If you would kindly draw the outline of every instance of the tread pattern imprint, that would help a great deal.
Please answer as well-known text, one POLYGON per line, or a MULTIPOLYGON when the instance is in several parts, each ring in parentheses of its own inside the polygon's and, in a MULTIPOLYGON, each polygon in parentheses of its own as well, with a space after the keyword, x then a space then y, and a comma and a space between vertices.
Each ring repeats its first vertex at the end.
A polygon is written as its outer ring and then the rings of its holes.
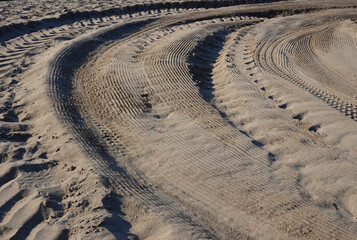
POLYGON ((92 17, 83 14, 71 19, 59 18, 52 28, 40 21, 23 35, 12 25, 11 39, 2 38, 0 49, 0 102, 0 239, 43 239, 47 236, 56 239, 354 239, 357 235, 357 27, 357 1, 296 1, 276 3, 263 3, 240 5, 241 1, 183 1, 170 4, 146 4, 103 12, 92 17), (45 116, 37 113, 43 108, 49 109, 45 116), (45 65, 47 74, 37 75, 45 65))

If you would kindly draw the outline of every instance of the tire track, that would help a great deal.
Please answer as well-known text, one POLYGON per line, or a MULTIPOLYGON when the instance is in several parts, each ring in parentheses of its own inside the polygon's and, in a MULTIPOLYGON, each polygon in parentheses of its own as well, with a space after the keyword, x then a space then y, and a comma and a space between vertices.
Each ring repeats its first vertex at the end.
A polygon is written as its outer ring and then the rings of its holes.
MULTIPOLYGON (((140 134, 145 135, 148 139, 152 139, 152 135, 151 137, 147 134, 145 130, 145 126, 142 126, 142 124, 138 125, 138 123, 134 123, 136 124, 131 128, 127 130, 129 131, 125 131, 123 132, 128 132, 137 131, 137 129, 135 128, 142 129, 144 130, 141 130, 140 134)), ((137 120, 131 118, 133 117, 129 115, 129 119, 128 120, 124 120, 127 119, 123 116, 125 118, 121 121, 119 120, 115 120, 119 122, 124 122, 133 121, 137 122, 137 120)), ((118 110, 114 108, 109 111, 107 111, 107 113, 112 112, 116 113, 118 110)), ((118 63, 122 63, 124 58, 125 60, 126 58, 124 57, 120 57, 118 63)), ((125 75, 118 72, 119 73, 115 73, 114 76, 121 76, 125 75)), ((126 113, 119 114, 121 113, 113 114, 115 116, 126 115, 124 114, 126 113)), ((198 151, 196 150, 191 150, 190 148, 187 150, 191 152, 194 151, 198 153, 198 151)), ((122 86, 126 84, 117 84, 119 83, 115 84, 118 86, 122 86)), ((182 48, 178 47, 178 51, 182 50, 182 48)), ((116 66, 112 69, 118 69, 118 66, 116 66)), ((134 81, 126 81, 128 84, 134 81)), ((106 99, 105 101, 102 102, 110 101, 110 99, 106 99)), ((90 90, 93 90, 92 87, 89 87, 90 90)), ((123 52, 119 51, 121 56, 122 53, 123 52)), ((114 128, 113 126, 109 129, 113 129, 114 128)), ((126 99, 125 96, 124 98, 120 98, 122 99, 126 99)), ((118 91, 116 92, 122 92, 120 91, 116 90, 118 91)), ((131 100, 129 97, 128 100, 131 100)), ((168 147, 172 147, 172 144, 171 146, 168 147)))
MULTIPOLYGON (((60 113, 62 107, 67 112, 72 112, 73 119, 69 119, 66 115, 64 120, 74 128, 76 133, 81 140, 84 148, 93 158, 95 164, 99 170, 99 173, 111 179, 118 189, 119 193, 133 195, 137 198, 144 199, 139 202, 149 204, 159 212, 166 213, 172 204, 163 204, 167 200, 158 198, 159 197, 153 194, 152 190, 148 189, 134 179, 129 175, 127 175, 123 169, 119 170, 112 159, 112 163, 107 161, 112 157, 106 155, 101 143, 98 143, 97 137, 92 133, 88 133, 89 127, 85 128, 86 124, 82 121, 79 127, 78 124, 74 124, 70 121, 78 121, 78 113, 74 113, 76 110, 71 106, 59 106, 60 113), (68 109, 74 109, 69 111, 68 109)), ((170 217, 175 221, 184 222, 182 223, 189 222, 183 213, 179 213, 176 218, 177 213, 170 217)), ((125 152, 121 154, 125 157, 126 153, 125 152)), ((63 96, 59 96, 59 98, 64 98, 63 96)), ((169 212, 178 212, 177 210, 169 212)), ((191 222, 190 228, 193 227, 191 222)), ((199 234, 205 234, 203 232, 199 234)))
MULTIPOLYGON (((221 97, 225 97, 225 95, 231 95, 236 93, 236 96, 231 96, 234 100, 241 98, 244 102, 245 107, 249 109, 248 113, 252 113, 251 118, 259 118, 263 117, 261 124, 266 125, 270 129, 280 127, 279 138, 284 137, 285 139, 281 143, 277 143, 283 148, 294 149, 293 153, 296 153, 300 149, 304 149, 306 151, 307 146, 301 145, 301 140, 295 140, 296 133, 297 129, 291 129, 291 127, 284 129, 284 122, 288 122, 289 120, 284 118, 282 114, 271 112, 275 107, 270 105, 266 101, 264 96, 258 94, 259 90, 255 88, 252 81, 244 77, 236 68, 232 68, 232 64, 234 66, 239 63, 231 63, 232 59, 237 53, 237 51, 228 51, 224 47, 221 53, 220 51, 220 56, 217 60, 217 64, 214 66, 220 70, 212 69, 213 74, 212 78, 217 80, 212 82, 216 84, 212 87, 214 90, 212 94, 216 96, 215 92, 217 91, 217 95, 221 97), (232 73, 221 76, 220 72, 224 72, 223 69, 227 69, 232 73), (276 121, 278 115, 280 120, 285 119, 279 125, 276 121), (251 91, 255 89, 257 94, 252 95, 251 91), (252 86, 247 90, 246 86, 250 84, 252 86), (269 119, 271 119, 275 122, 271 122, 269 127, 269 119), (259 105, 262 101, 267 103, 259 105), (245 88, 238 88, 243 85, 245 88), (247 99, 252 99, 251 101, 247 101, 247 99)), ((221 104, 216 105, 220 110, 222 105, 224 106, 223 111, 228 118, 232 120, 233 124, 237 122, 231 115, 240 108, 240 112, 242 107, 232 107, 231 102, 227 102, 220 98, 218 98, 213 101, 221 104)), ((200 58, 199 62, 195 62, 194 66, 200 66, 205 63, 209 62, 210 56, 206 55, 207 58, 200 58)), ((315 155, 310 153, 309 159, 321 158, 322 156, 315 155)), ((289 186, 292 188, 300 188, 299 184, 294 183, 289 186)), ((323 234, 325 227, 320 223, 321 231, 318 235, 323 234)), ((283 182, 289 182, 289 175, 285 175, 283 182)), ((252 136, 256 136, 262 133, 262 129, 260 129, 260 133, 256 131, 252 136)), ((330 227, 335 220, 330 219, 330 223, 326 225, 330 227)), ((311 138, 303 134, 300 138, 306 139, 311 138)), ((306 202, 302 202, 299 206, 307 206, 306 202)), ((204 42, 203 46, 210 46, 208 42, 204 42)), ((349 176, 353 176, 353 171, 349 171, 349 176)), ((320 195, 321 199, 326 199, 326 196, 320 195)), ((226 41, 231 43, 236 40, 231 40, 226 41)), ((268 133, 273 136, 274 136, 274 133, 268 133)), ((280 153, 275 150, 275 154, 280 153)), ((218 42, 217 39, 212 42, 218 42)), ((271 147, 273 144, 267 144, 271 147)), ((239 35, 238 39, 243 36, 239 35)), ((319 225, 316 221, 314 224, 319 225)), ((226 48, 230 48, 229 44, 226 48)), ((202 70, 206 72, 206 69, 202 70)), ((339 225, 343 227, 343 224, 339 225)), ((245 65, 242 61, 243 66, 245 65)), ((243 35, 245 34, 243 30, 243 35)), ((303 153, 298 153, 304 155, 303 153)))
MULTIPOLYGON (((306 42, 299 47, 299 40, 294 39, 308 39, 303 36, 310 36, 311 33, 300 33, 287 34, 285 37, 275 37, 271 39, 263 40, 259 43, 259 45, 255 51, 255 61, 258 67, 269 73, 276 75, 293 83, 304 89, 320 99, 332 107, 340 111, 349 117, 355 120, 355 116, 353 113, 356 108, 355 104, 355 100, 335 92, 336 87, 332 90, 325 85, 322 85, 318 82, 320 78, 321 72, 319 76, 310 74, 307 78, 305 70, 301 78, 298 71, 287 72, 280 63, 276 61, 276 56, 280 56, 284 54, 285 50, 284 49, 285 42, 293 41, 294 47, 296 50, 292 49, 291 51, 295 59, 297 55, 304 58, 297 60, 304 64, 308 62, 311 64, 305 65, 305 69, 317 69, 329 72, 325 66, 321 63, 313 67, 314 62, 310 60, 317 58, 310 54, 312 50, 312 46, 306 42), (302 79, 312 78, 315 76, 316 78, 310 83, 302 79), (310 47, 305 47, 307 45, 310 47)), ((307 31, 314 33, 322 27, 309 27, 307 31)), ((319 63, 319 60, 315 61, 319 63)))
MULTIPOLYGON (((88 155, 93 168, 90 179, 98 189, 110 189, 114 192, 99 191, 103 213, 98 219, 111 215, 93 225, 106 228, 124 221, 123 237, 137 237, 129 232, 130 223, 135 223, 135 218, 125 217, 120 208, 104 205, 105 199, 113 197, 117 204, 136 210, 135 214, 150 214, 179 232, 194 239, 210 239, 291 238, 314 239, 318 238, 351 239, 355 234, 353 200, 336 198, 337 186, 329 186, 326 191, 314 190, 304 181, 309 174, 305 168, 313 161, 319 168, 326 160, 343 159, 343 153, 319 132, 325 125, 306 121, 310 107, 303 108, 308 103, 313 103, 314 112, 327 112, 313 95, 355 120, 356 108, 354 101, 335 93, 336 87, 314 85, 313 74, 305 74, 310 65, 293 62, 314 60, 316 68, 331 70, 325 63, 334 57, 332 49, 342 49, 345 45, 354 50, 356 45, 351 36, 331 37, 338 27, 302 26, 301 32, 290 34, 286 25, 281 38, 258 34, 256 29, 265 25, 259 17, 273 18, 281 15, 323 10, 332 7, 332 1, 249 5, 218 8, 242 3, 242 1, 191 1, 128 6, 100 11, 68 13, 57 19, 45 19, 25 25, 2 26, 0 30, 16 28, 16 33, 9 30, 0 47, 1 100, 6 103, 1 110, 1 139, 6 142, 1 149, 0 162, 3 167, 0 179, 0 234, 7 239, 25 238, 36 239, 53 233, 59 238, 68 238, 77 234, 75 229, 67 223, 70 213, 75 211, 73 221, 80 221, 81 209, 89 203, 79 201, 74 208, 71 198, 77 190, 82 194, 90 190, 87 185, 72 184, 73 179, 64 182, 58 163, 40 151, 41 147, 27 148, 31 126, 26 123, 28 117, 20 105, 15 105, 13 91, 18 81, 13 80, 31 65, 32 56, 40 53, 59 42, 70 40, 69 45, 58 54, 51 64, 48 80, 55 110, 88 155), (276 78, 288 80, 281 85, 290 93, 299 88, 312 93, 281 100, 276 90, 276 78), (301 104, 302 109, 296 114, 287 113, 294 103, 301 104), (302 162, 293 162, 295 156, 305 158, 302 162), (16 222, 16 218, 21 215, 23 222, 16 222), (49 21, 53 21, 52 27, 48 28, 49 21)), ((351 183, 355 181, 354 168, 343 165, 337 172, 326 166, 324 172, 335 179, 348 181, 341 191, 351 191, 351 183)), ((333 3, 333 8, 356 8, 356 1, 333 3)), ((341 130, 334 137, 344 141, 352 135, 341 136, 341 130)), ((65 176, 70 176, 76 167, 70 165, 65 176)), ((349 16, 354 16, 352 10, 344 10, 349 16)), ((342 77, 334 68, 333 73, 342 77)), ((75 170, 79 174, 90 174, 75 170)))
MULTIPOLYGON (((311 97, 307 96, 303 91, 296 90, 292 85, 287 84, 281 79, 272 78, 267 75, 262 75, 253 68, 245 72, 244 70, 238 73, 237 78, 242 79, 242 75, 248 76, 247 81, 256 83, 259 87, 262 93, 266 94, 266 97, 280 103, 279 107, 284 109, 288 106, 292 106, 297 103, 302 106, 299 108, 306 112, 297 112, 297 114, 292 115, 292 118, 297 119, 299 122, 297 126, 306 128, 301 123, 305 124, 307 122, 303 119, 308 111, 321 112, 327 111, 327 107, 321 107, 319 103, 313 101, 311 97), (280 99, 284 99, 282 105, 280 99), (282 95, 286 95, 289 97, 282 97, 282 95)), ((310 178, 319 178, 321 174, 325 174, 338 181, 337 179, 345 179, 345 183, 344 189, 349 189, 353 188, 353 184, 352 184, 355 180, 353 157, 346 161, 348 162, 351 161, 349 167, 346 168, 342 167, 337 173, 336 169, 330 168, 329 167, 325 168, 323 172, 316 176, 302 174, 298 182, 303 182, 305 177, 309 177, 311 182, 316 181, 310 178)), ((330 199, 331 202, 337 201, 341 208, 335 208, 342 212, 340 214, 345 216, 346 220, 353 218, 349 204, 342 199, 337 199, 339 198, 337 193, 339 189, 335 187, 328 186, 329 184, 325 182, 325 183, 329 190, 320 188, 320 191, 316 191, 312 194, 319 195, 319 198, 324 199, 330 199), (335 197, 332 193, 336 193, 335 197)), ((320 158, 321 166, 327 164, 322 162, 327 161, 333 155, 341 151, 340 146, 335 141, 331 141, 331 136, 328 136, 330 140, 319 142, 329 148, 331 152, 324 156, 313 155, 307 156, 302 152, 303 158, 312 159, 303 164, 300 161, 298 169, 306 168, 306 163, 313 162, 317 161, 315 160, 320 158)), ((238 60, 240 58, 241 64, 236 63, 237 65, 244 66, 243 64, 246 59, 250 61, 251 57, 247 57, 246 51, 243 50, 248 42, 249 49, 254 49, 254 40, 250 37, 243 38, 243 40, 241 36, 237 38, 244 41, 238 45, 241 49, 240 52, 238 47, 232 50, 233 55, 236 55, 238 60)), ((237 117, 238 122, 242 123, 247 126, 247 130, 252 131, 253 136, 257 136, 261 137, 262 133, 262 128, 255 123, 257 115, 256 116, 248 120, 237 117)), ((355 136, 355 131, 353 125, 346 120, 346 124, 342 124, 343 121, 341 121, 341 130, 333 132, 333 138, 339 139, 340 138, 344 138, 345 132, 346 127, 350 129, 352 138, 356 137, 355 136)), ((317 125, 312 125, 308 130, 315 133, 320 126, 319 124, 317 125)), ((274 142, 273 140, 273 146, 276 144, 281 146, 287 146, 287 141, 280 141, 274 142)), ((301 143, 305 144, 307 143, 312 144, 305 140, 300 142, 296 141, 295 145, 293 140, 292 143, 295 147, 301 145, 301 143)), ((265 58, 259 55, 259 53, 253 52, 254 56, 258 58, 265 58)), ((293 136, 290 134, 279 134, 279 139, 282 136, 293 136)), ((318 121, 322 123, 327 125, 329 121, 324 121, 320 119, 318 121)), ((256 36, 255 31, 251 31, 250 36, 256 36)), ((289 67, 290 63, 283 69, 293 69, 289 67)), ((289 108, 288 114, 291 114, 291 111, 295 108, 289 108)), ((282 117, 278 117, 280 118, 274 120, 275 124, 282 117)), ((305 146, 303 149, 304 153, 308 151, 305 146)), ((281 155, 283 159, 287 157, 277 153, 277 156, 281 155)), ((280 123, 282 127, 285 123, 280 123)), ((276 149, 271 150, 275 153, 276 149)), ((266 121, 261 123, 265 125, 266 121)), ((293 130, 291 126, 289 131, 293 130)), ((254 106, 258 105, 255 102, 254 106)), ((246 101, 244 105, 247 105, 246 101)), ((270 129, 274 129, 272 126, 270 129)), ((286 147, 282 148, 286 150, 286 147)), ((262 41, 266 41, 265 39, 262 41)), ((336 157, 337 159, 340 157, 336 157)), ((246 116, 243 117, 247 118, 246 116)))
MULTIPOLYGON (((238 151, 233 151, 232 153, 228 153, 230 157, 234 159, 238 158, 246 158, 250 156, 248 148, 252 148, 247 145, 240 147, 239 146, 238 142, 242 141, 242 139, 233 143, 228 142, 240 136, 230 133, 232 130, 225 132, 223 129, 229 125, 221 121, 221 115, 214 111, 210 111, 208 106, 200 100, 201 98, 195 91, 191 90, 193 86, 191 77, 188 73, 188 67, 184 63, 185 56, 189 54, 190 50, 199 39, 195 40, 195 35, 182 39, 173 41, 167 48, 162 48, 162 44, 159 44, 156 50, 153 46, 150 51, 143 56, 148 56, 148 59, 144 58, 146 72, 156 72, 155 76, 149 76, 150 82, 149 86, 153 86, 152 89, 147 91, 149 93, 144 93, 146 99, 152 95, 151 100, 153 103, 153 99, 157 98, 155 101, 168 105, 172 112, 178 112, 190 117, 205 127, 204 130, 210 132, 208 129, 214 129, 210 136, 216 138, 216 140, 229 140, 225 144, 229 147, 237 148, 246 153, 247 154, 243 154, 238 151), (212 118, 212 114, 217 115, 217 119, 212 118), (185 89, 182 91, 177 91, 181 88, 185 89), (205 119, 205 121, 200 123, 201 119, 205 119), (187 105, 186 101, 190 103, 187 105), (207 114, 204 112, 210 112, 207 114)), ((128 122, 133 121, 133 117, 138 117, 142 114, 139 110, 135 113, 128 113, 115 109, 119 106, 128 106, 131 108, 136 109, 140 106, 138 98, 133 95, 121 96, 116 97, 117 101, 120 99, 130 101, 126 104, 117 105, 105 111, 105 114, 109 114, 114 115, 105 122, 110 125, 110 121, 121 122, 128 122), (136 99, 136 103, 130 103, 131 99, 136 99), (116 116, 121 116, 118 120, 116 116)), ((214 163, 213 169, 221 169, 216 164, 215 160, 211 159, 207 156, 204 156, 205 162, 200 162, 200 157, 195 158, 191 156, 198 155, 198 150, 187 148, 182 142, 189 140, 185 138, 181 139, 181 140, 174 136, 168 136, 168 138, 173 138, 176 140, 170 140, 177 146, 184 145, 178 149, 180 149, 187 151, 182 160, 178 161, 188 164, 200 163, 192 169, 198 168, 194 171, 199 171, 203 166, 207 165, 208 168, 203 168, 203 171, 208 172, 212 172, 207 164, 210 162, 214 163), (185 160, 185 156, 189 156, 190 155, 189 161, 185 160), (196 154, 189 154, 193 152, 196 154)), ((337 219, 331 215, 329 217, 327 214, 321 224, 317 222, 314 230, 309 229, 305 230, 300 229, 300 233, 293 231, 298 231, 299 227, 294 230, 286 231, 293 235, 300 236, 312 234, 323 235, 328 236, 333 233, 325 233, 326 229, 330 229, 336 226, 337 219)), ((145 130, 146 126, 139 123, 137 123, 137 119, 132 127, 130 122, 128 126, 120 125, 124 133, 127 132, 139 131, 138 135, 140 135, 144 138, 152 139, 153 132, 149 135, 145 134, 145 130)), ((115 84, 114 83, 108 84, 112 86, 118 85, 120 86, 129 85, 129 88, 125 90, 116 89, 115 92, 124 94, 130 92, 132 92, 135 87, 130 87, 131 82, 135 82, 143 77, 136 78, 135 76, 130 82, 128 75, 124 78, 124 82, 115 84)), ((181 184, 180 187, 186 194, 191 193, 190 198, 198 199, 202 201, 208 201, 208 198, 201 189, 200 193, 194 193, 193 189, 181 184)), ((121 64, 115 65, 108 72, 115 77, 126 75, 121 72, 115 72, 115 69, 123 69, 122 65, 126 58, 120 55, 113 55, 112 58, 119 59, 115 61, 121 64)), ((288 202, 296 202, 294 209, 300 209, 304 214, 315 212, 311 210, 303 210, 304 208, 311 209, 311 204, 307 201, 299 202, 299 200, 294 200, 289 199, 288 202)), ((165 172, 165 182, 174 182, 179 174, 180 164, 172 168, 175 169, 175 174, 169 172, 165 172)), ((265 204, 267 200, 274 206, 272 210, 265 210, 271 213, 277 211, 275 210, 282 206, 274 204, 278 198, 275 198, 274 194, 270 193, 272 197, 270 201, 265 199, 265 204)), ((128 151, 138 155, 136 152, 138 147, 132 147, 138 139, 132 141, 127 148, 133 148, 135 149, 128 151)), ((338 234, 345 234, 344 237, 348 237, 351 233, 342 229, 332 231, 338 232, 338 234)), ((252 186, 262 184, 264 177, 259 178, 258 176, 257 180, 252 182, 252 186)), ((243 209, 252 205, 253 197, 245 204, 243 204, 243 209)), ((181 176, 180 179, 184 179, 187 174, 185 174, 188 169, 180 171, 181 176)), ((293 215, 286 215, 286 222, 293 221, 293 215)), ((173 149, 174 145, 164 144, 163 148, 173 149)), ((103 100, 102 102, 110 102, 113 95, 109 95, 108 98, 103 100)), ((206 204, 211 204, 210 209, 216 209, 215 204, 211 202, 207 202, 206 204)), ((217 189, 220 183, 216 181, 210 187, 214 189, 214 184, 217 189)), ((230 192, 229 190, 221 194, 223 194, 230 199, 234 197, 228 197, 230 192)), ((320 212, 317 211, 312 215, 306 219, 312 218, 314 219, 313 215, 318 216, 320 212)), ((223 166, 222 169, 238 169, 235 167, 231 167, 223 166)), ((121 82, 121 80, 109 79, 105 81, 121 82)), ((265 158, 263 156, 257 157, 252 156, 253 159, 265 158)), ((126 137, 122 137, 124 141, 131 141, 126 137)), ((140 146, 144 146, 149 143, 139 143, 140 146)), ((264 171, 264 165, 257 169, 264 171)), ((261 196, 267 194, 263 192, 257 199, 261 199, 261 196)), ((339 229, 344 225, 342 223, 337 225, 339 229)), ((113 126, 109 127, 112 132, 115 127, 113 126)), ((252 191, 251 186, 245 189, 252 191)), ((93 75, 91 79, 98 81, 93 75)), ((87 88, 93 90, 93 85, 87 88)), ((297 199, 300 199, 299 194, 296 195, 297 199)), ((102 58, 108 59, 108 55, 102 58)), ((199 191, 196 185, 195 191, 199 191)), ((99 106, 98 109, 102 108, 104 106, 99 106)), ((257 207, 256 202, 253 206, 257 207)), ((282 217, 278 213, 277 216, 282 217)), ((97 68, 103 71, 100 67, 97 68)), ((297 187, 294 184, 291 186, 297 187)), ((299 226, 303 229, 302 225, 299 226)), ((133 67, 129 69, 135 69, 133 67)), ((86 93, 89 95, 92 93, 86 93)), ((118 52, 119 50, 113 51, 118 52)))

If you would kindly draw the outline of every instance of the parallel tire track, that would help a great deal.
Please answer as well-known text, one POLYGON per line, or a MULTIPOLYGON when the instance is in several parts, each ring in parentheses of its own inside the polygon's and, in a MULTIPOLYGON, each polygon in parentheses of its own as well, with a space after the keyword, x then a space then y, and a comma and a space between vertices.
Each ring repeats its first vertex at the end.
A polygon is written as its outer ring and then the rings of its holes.
MULTIPOLYGON (((86 181, 110 181, 96 186, 112 189, 114 193, 100 192, 103 214, 96 224, 105 228, 117 224, 116 219, 129 222, 126 227, 136 223, 136 217, 127 217, 117 208, 105 207, 105 198, 116 195, 116 205, 127 204, 126 208, 136 209, 135 214, 150 214, 180 233, 193 239, 319 239, 353 239, 357 233, 355 204, 357 200, 347 194, 355 191, 356 171, 351 140, 357 136, 357 129, 352 120, 357 120, 357 103, 355 97, 355 80, 345 71, 353 71, 356 54, 357 40, 345 30, 353 31, 357 2, 353 0, 340 1, 290 2, 241 5, 248 1, 187 1, 138 4, 97 11, 69 13, 55 19, 44 19, 26 24, 12 24, 0 27, 0 98, 4 106, 0 110, 0 138, 3 143, 0 158, 0 237, 11 239, 27 238, 36 239, 51 233, 58 238, 68 238, 75 234, 65 222, 73 208, 67 198, 81 187, 73 186, 72 165, 64 175, 57 161, 40 152, 40 144, 28 148, 28 140, 33 138, 27 116, 16 103, 13 91, 18 83, 17 79, 32 63, 32 57, 63 41, 70 42, 52 60, 47 78, 49 86, 49 95, 56 113, 88 156, 93 176, 86 181), (313 120, 312 114, 336 117, 341 124, 341 129, 331 132, 331 119, 313 120), (325 22, 317 17, 308 22, 303 18, 310 15, 282 16, 309 12, 321 15, 325 22), (345 185, 334 185, 324 179, 326 175, 337 182, 345 185), (339 51, 344 51, 352 63, 340 56, 339 51), (336 109, 348 117, 340 116, 328 107, 336 109), (341 163, 337 171, 331 165, 337 161, 341 163), (337 8, 333 14, 321 10, 337 8), (311 170, 317 168, 319 173, 315 175, 311 170), (346 64, 342 69, 336 65, 346 64)), ((121 230, 126 237, 132 236, 129 229, 121 230)))

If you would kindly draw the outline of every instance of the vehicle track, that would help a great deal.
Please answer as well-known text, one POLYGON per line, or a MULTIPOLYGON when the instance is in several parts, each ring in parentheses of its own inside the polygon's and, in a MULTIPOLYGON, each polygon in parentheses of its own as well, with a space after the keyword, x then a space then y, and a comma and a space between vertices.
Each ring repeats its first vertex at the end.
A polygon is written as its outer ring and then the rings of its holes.
MULTIPOLYGON (((202 201, 212 209, 217 209, 216 204, 237 206, 237 203, 222 203, 218 200, 212 201, 212 196, 208 197, 204 192, 213 192, 219 189, 222 195, 229 199, 234 199, 233 196, 245 194, 247 203, 240 202, 241 210, 251 215, 268 216, 272 220, 272 212, 281 222, 282 216, 285 212, 285 221, 297 227, 289 230, 284 229, 283 225, 276 227, 294 237, 330 236, 335 234, 343 238, 348 238, 354 235, 354 231, 341 229, 346 223, 337 224, 338 218, 315 209, 304 193, 297 192, 278 205, 276 200, 282 198, 271 193, 282 191, 285 187, 289 189, 300 188, 296 183, 298 177, 297 173, 292 172, 286 177, 279 176, 279 181, 287 184, 284 188, 272 182, 271 177, 266 178, 263 174, 269 164, 268 153, 261 155, 256 155, 260 148, 250 142, 251 146, 247 143, 240 145, 245 141, 241 132, 236 133, 215 109, 211 109, 198 93, 191 78, 188 67, 185 60, 195 46, 202 39, 191 35, 182 39, 173 38, 172 43, 168 40, 167 35, 174 31, 160 31, 153 42, 149 43, 139 38, 137 45, 132 52, 126 53, 122 49, 130 49, 129 45, 112 47, 107 50, 108 54, 103 53, 86 67, 79 71, 78 90, 76 99, 81 99, 84 91, 86 97, 78 104, 85 109, 90 106, 90 110, 84 110, 93 123, 100 126, 99 131, 109 139, 119 141, 125 144, 110 146, 110 149, 125 149, 126 161, 117 160, 133 175, 146 179, 145 182, 155 181, 153 185, 162 186, 164 192, 168 195, 172 195, 171 191, 178 188, 192 199, 196 201, 202 201), (152 113, 158 119, 167 118, 170 114, 154 114, 160 112, 162 107, 169 112, 178 113, 191 119, 209 135, 201 140, 206 142, 213 138, 217 141, 224 141, 226 157, 221 155, 215 157, 198 154, 199 150, 189 147, 185 144, 190 138, 185 137, 181 139, 176 134, 172 136, 166 136, 163 130, 157 138, 149 129, 155 128, 160 120, 149 120, 152 113), (251 182, 244 182, 249 186, 260 186, 273 184, 268 189, 269 195, 261 189, 253 190, 245 185, 232 189, 227 186, 237 186, 239 181, 227 185, 222 181, 212 179, 216 174, 210 176, 212 186, 206 182, 204 189, 200 190, 199 186, 190 189, 191 177, 185 185, 189 169, 194 172, 211 172, 221 169, 230 169, 230 175, 242 167, 242 163, 237 164, 227 160, 232 159, 249 158, 248 166, 260 166, 255 170, 250 170, 242 176, 248 176, 258 170, 260 174, 251 182), (140 153, 140 147, 155 144, 156 138, 160 139, 161 148, 168 149, 180 149, 181 153, 175 153, 180 158, 174 161, 193 166, 179 170, 183 167, 174 163, 169 163, 171 170, 167 170, 159 177, 166 185, 155 180, 160 173, 151 168, 149 172, 156 172, 154 180, 145 175, 145 167, 142 171, 144 175, 136 170, 142 164, 140 158, 148 158, 148 152, 140 153), (265 195, 264 203, 273 207, 257 213, 249 209, 253 206, 259 209, 260 204, 252 199, 262 199, 265 195), (290 213, 286 214, 285 210, 278 214, 278 208, 293 203, 294 214, 290 213), (307 225, 300 225, 294 220, 297 213, 302 218, 305 214, 307 225), (220 167, 216 159, 222 160, 228 164, 220 167), (320 218, 321 223, 316 221, 316 217, 327 214, 320 218), (96 69, 92 74, 88 74, 88 69, 96 69), (310 219, 314 219, 314 227, 309 227, 312 223, 310 219), (266 159, 264 164, 255 161, 266 159), (145 72, 156 74, 145 76, 145 72), (134 138, 139 135, 145 140, 134 138), (161 104, 156 111, 155 104, 161 104), (179 185, 175 179, 181 179, 179 185), (165 44, 160 41, 163 37, 165 44), (223 185, 228 189, 224 191, 223 185), (292 181, 288 180, 293 175, 292 181), (199 159, 205 159, 204 163, 199 159), (144 41, 144 46, 140 46, 144 41), (271 199, 267 198, 271 194, 271 199), (330 228, 330 232, 325 231, 330 228)), ((160 149, 156 149, 156 157, 160 158, 160 149)), ((301 148, 292 143, 289 147, 301 148)), ((244 226, 252 231, 253 226, 244 226)), ((324 156, 314 156, 312 158, 321 158, 324 156)), ((161 159, 164 168, 166 163, 161 159)), ((210 146, 218 146, 218 142, 210 146)), ((268 169, 268 173, 275 175, 268 169)), ((190 23, 189 28, 194 27, 190 23)), ((139 199, 143 197, 138 194, 139 199)))
MULTIPOLYGON (((92 181, 97 183, 97 179, 108 179, 109 183, 99 184, 98 188, 109 188, 115 193, 103 193, 103 199, 117 193, 116 204, 135 209, 134 214, 152 215, 186 238, 199 239, 294 239, 352 239, 356 234, 354 200, 343 196, 347 192, 355 192, 356 168, 352 151, 346 154, 343 143, 357 137, 356 121, 355 79, 347 73, 354 71, 354 64, 338 54, 343 50, 349 59, 355 60, 356 40, 353 35, 346 33, 345 28, 354 29, 354 24, 356 0, 336 3, 330 1, 248 5, 218 8, 242 2, 232 1, 155 3, 94 12, 77 13, 60 17, 51 28, 44 27, 49 20, 31 22, 32 27, 16 26, 27 31, 25 35, 7 35, 0 47, 1 101, 6 103, 1 111, 1 138, 15 154, 1 156, 2 172, 0 178, 0 203, 0 234, 7 239, 25 238, 36 239, 53 231, 58 238, 76 237, 76 232, 64 223, 69 212, 73 211, 66 199, 78 186, 68 187, 72 169, 65 176, 58 174, 63 166, 40 151, 42 146, 27 148, 27 140, 34 137, 26 114, 11 93, 17 86, 16 78, 34 63, 32 57, 63 41, 69 42, 51 62, 48 76, 49 94, 57 114, 90 159, 92 181), (342 124, 338 130, 331 131, 331 115, 342 124), (338 186, 323 181, 327 176, 346 185, 338 186), (304 19, 310 11, 320 15, 308 23, 304 19), (330 164, 334 161, 342 161, 338 172, 330 164), (322 168, 321 173, 309 172, 308 168, 322 168), (321 182, 321 188, 314 188, 310 182, 321 182), (313 114, 327 117, 315 120, 313 114), (16 222, 19 215, 24 215, 21 222, 16 222), (324 10, 337 7, 333 13, 324 10)), ((109 207, 103 207, 106 214, 119 215, 120 220, 135 225, 138 219, 109 207)), ((129 229, 123 237, 136 237, 129 229)), ((109 229, 111 223, 94 223, 109 229)), ((0 29, 17 27, 9 25, 0 29)))
MULTIPOLYGON (((268 72, 272 73, 297 85, 324 101, 329 105, 345 114, 347 116, 355 120, 356 105, 356 101, 351 93, 354 92, 354 86, 350 83, 331 71, 320 61, 314 52, 316 47, 312 45, 311 41, 316 41, 315 34, 319 36, 320 31, 325 31, 327 27, 321 26, 313 27, 309 26, 305 31, 289 34, 285 37, 280 36, 271 38, 267 37, 260 42, 255 53, 255 61, 259 68, 263 69, 268 72), (280 63, 276 56, 288 56, 290 51, 294 57, 290 59, 290 63, 293 67, 286 68, 284 62, 280 63), (303 70, 296 70, 296 61, 299 65, 304 64, 303 70), (290 46, 294 44, 294 48, 285 50, 286 46, 290 46), (351 89, 350 92, 345 92, 341 89, 351 89), (308 78, 312 80, 307 82, 308 78), (290 41, 294 43, 289 44, 290 41), (301 72, 303 74, 300 78, 301 72)), ((352 17, 347 15, 346 18, 352 17)), ((317 48, 320 44, 316 44, 317 48)))

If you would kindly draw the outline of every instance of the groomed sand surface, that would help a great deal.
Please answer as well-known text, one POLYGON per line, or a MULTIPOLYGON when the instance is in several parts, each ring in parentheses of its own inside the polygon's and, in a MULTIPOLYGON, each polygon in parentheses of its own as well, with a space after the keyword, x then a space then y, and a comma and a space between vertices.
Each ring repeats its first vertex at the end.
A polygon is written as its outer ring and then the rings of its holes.
POLYGON ((94 1, 41 1, 4 1, 0 5, 0 239, 282 239, 357 239, 357 0, 325 1, 230 1, 94 1))

